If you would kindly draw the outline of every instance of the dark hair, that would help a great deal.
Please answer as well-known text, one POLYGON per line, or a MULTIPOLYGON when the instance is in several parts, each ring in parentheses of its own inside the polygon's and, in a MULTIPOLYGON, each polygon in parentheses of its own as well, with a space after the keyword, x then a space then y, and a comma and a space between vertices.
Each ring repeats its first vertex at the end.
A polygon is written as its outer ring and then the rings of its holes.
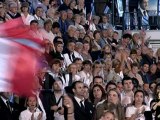
POLYGON ((124 81, 131 80, 133 84, 132 78, 131 78, 127 76, 125 76, 122 81, 122 85, 124 85, 124 81))
POLYGON ((50 62, 50 66, 52 69, 53 64, 59 64, 61 67, 61 61, 58 59, 54 59, 50 62))
POLYGON ((67 45, 70 43, 75 43, 76 45, 76 40, 74 39, 69 39, 67 43, 67 45))
POLYGON ((132 35, 128 33, 124 34, 122 37, 123 39, 127 39, 126 38, 132 39, 132 35))
POLYGON ((102 63, 100 61, 96 60, 95 62, 94 60, 93 67, 94 70, 95 66, 95 65, 100 64, 101 66, 102 63))
POLYGON ((59 41, 55 42, 54 45, 57 46, 58 44, 62 44, 63 46, 63 42, 59 41))
POLYGON ((83 61, 81 59, 76 57, 73 61, 74 64, 76 61, 81 61, 79 60, 83 61))
POLYGON ((30 23, 30 25, 34 23, 37 23, 38 25, 38 21, 36 20, 32 20, 30 23))
POLYGON ((91 44, 86 40, 85 41, 84 39, 83 44, 91 44))
POLYGON ((44 9, 40 6, 38 6, 35 11, 37 11, 39 9, 44 9))
POLYGON ((95 87, 99 87, 102 93, 101 100, 100 101, 104 99, 105 99, 106 95, 104 88, 100 85, 97 84, 93 86, 89 94, 89 97, 92 103, 94 103, 95 97, 94 99, 93 90, 95 87))
POLYGON ((94 39, 95 38, 96 34, 101 32, 99 30, 95 30, 93 34, 94 39))
POLYGON ((94 76, 93 81, 93 85, 94 83, 96 78, 101 79, 102 79, 103 82, 103 77, 101 76, 94 76))
POLYGON ((132 49, 130 52, 130 54, 137 54, 137 50, 136 49, 132 49))
POLYGON ((155 88, 155 92, 154 93, 157 98, 157 93, 158 95, 157 90, 157 89, 160 85, 160 83, 158 83, 155 88))
POLYGON ((77 84, 82 83, 84 82, 81 81, 77 81, 73 82, 71 86, 73 90, 74 89, 75 89, 77 84))
POLYGON ((53 30, 55 28, 60 28, 60 24, 57 22, 53 22, 52 26, 53 30))
POLYGON ((63 41, 63 38, 58 36, 56 36, 53 41, 54 45, 58 40, 58 39, 62 39, 63 41))
POLYGON ((156 84, 156 82, 152 82, 149 84, 149 87, 150 89, 152 84, 156 84))
POLYGON ((52 24, 52 21, 49 19, 44 22, 44 26, 45 26, 50 23, 52 24))
POLYGON ((139 67, 140 66, 136 63, 132 63, 131 66, 131 68, 135 67, 139 67))
POLYGON ((142 4, 144 0, 139 0, 139 4, 142 4))
POLYGON ((92 64, 90 60, 84 60, 82 63, 84 67, 84 65, 88 65, 92 66, 92 64))
POLYGON ((119 34, 117 31, 114 31, 114 33, 119 34))
POLYGON ((109 85, 113 85, 117 87, 116 83, 115 83, 111 81, 109 81, 105 87, 106 92, 107 90, 109 85))
POLYGON ((132 80, 132 82, 134 86, 134 88, 137 88, 138 90, 139 85, 139 81, 135 78, 131 78, 132 80))
MULTIPOLYGON (((134 94, 134 98, 135 96, 138 92, 141 92, 143 95, 143 100, 142 105, 146 105, 145 100, 144 102, 145 98, 145 94, 143 90, 136 90, 134 94)), ((135 99, 132 104, 135 105, 135 99)))

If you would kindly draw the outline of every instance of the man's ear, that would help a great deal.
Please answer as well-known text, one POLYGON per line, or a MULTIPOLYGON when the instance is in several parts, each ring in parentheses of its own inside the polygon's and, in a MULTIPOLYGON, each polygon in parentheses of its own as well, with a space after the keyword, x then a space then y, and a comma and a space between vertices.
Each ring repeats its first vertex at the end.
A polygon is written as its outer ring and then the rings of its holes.
POLYGON ((75 89, 73 87, 72 92, 75 93, 75 89))

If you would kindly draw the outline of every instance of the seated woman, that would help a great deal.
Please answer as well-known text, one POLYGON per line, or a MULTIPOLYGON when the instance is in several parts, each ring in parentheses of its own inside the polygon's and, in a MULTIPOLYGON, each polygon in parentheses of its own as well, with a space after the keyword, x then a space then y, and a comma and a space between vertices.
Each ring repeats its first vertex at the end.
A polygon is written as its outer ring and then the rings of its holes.
POLYGON ((95 106, 100 102, 104 100, 106 96, 104 88, 100 85, 96 84, 97 85, 94 85, 90 92, 89 96, 90 98, 90 100, 95 106))
POLYGON ((145 113, 146 111, 150 111, 150 110, 149 106, 146 106, 144 102, 144 92, 141 90, 137 90, 134 94, 134 100, 133 105, 126 108, 126 113, 125 117, 126 115, 126 120, 145 120, 145 113))
POLYGON ((151 102, 151 107, 153 115, 155 115, 155 120, 159 120, 160 118, 160 84, 159 82, 156 86, 155 91, 154 95, 155 93, 155 100, 154 98, 151 102))
POLYGON ((121 104, 120 101, 120 95, 119 95, 117 90, 116 89, 112 89, 107 93, 107 97, 106 99, 108 100, 106 100, 102 103, 98 105, 97 105, 96 109, 95 118, 94 120, 99 120, 105 111, 109 111, 114 112, 115 116, 115 120, 124 120, 124 109, 121 104))
POLYGON ((19 120, 46 120, 45 116, 43 116, 43 112, 39 110, 38 105, 38 103, 36 95, 32 95, 28 97, 26 101, 27 106, 28 108, 20 113, 19 120))

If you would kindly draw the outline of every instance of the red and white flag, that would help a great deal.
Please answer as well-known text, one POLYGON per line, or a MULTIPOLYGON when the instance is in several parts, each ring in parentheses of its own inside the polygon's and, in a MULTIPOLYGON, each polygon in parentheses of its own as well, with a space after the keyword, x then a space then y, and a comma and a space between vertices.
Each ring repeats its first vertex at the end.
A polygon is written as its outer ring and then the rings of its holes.
POLYGON ((29 95, 32 91, 36 82, 35 79, 36 68, 38 61, 38 56, 40 52, 41 46, 41 40, 35 39, 29 34, 29 28, 24 25, 21 19, 15 19, 0 25, 0 91, 2 92, 7 91, 11 91, 21 95, 29 95))

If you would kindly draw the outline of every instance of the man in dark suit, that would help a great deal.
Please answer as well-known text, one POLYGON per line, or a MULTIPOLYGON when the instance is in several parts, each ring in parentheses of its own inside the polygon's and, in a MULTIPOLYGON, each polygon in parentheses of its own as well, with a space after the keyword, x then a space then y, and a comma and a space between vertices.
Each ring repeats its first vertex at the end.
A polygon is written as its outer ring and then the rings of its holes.
POLYGON ((77 81, 73 83, 72 86, 72 90, 74 94, 74 96, 72 98, 74 106, 74 114, 75 120, 91 120, 93 115, 93 107, 92 103, 91 103, 84 99, 84 83, 80 81, 77 81))
POLYGON ((145 30, 150 29, 149 23, 149 19, 148 10, 147 11, 148 7, 148 0, 139 0, 139 4, 138 15, 138 25, 139 29, 147 29, 145 30))
POLYGON ((11 93, 7 92, 1 92, 0 95, 0 119, 3 120, 18 120, 18 119, 20 112, 18 106, 19 108, 19 106, 15 104, 10 102, 9 99, 9 98, 11 95, 11 93))

